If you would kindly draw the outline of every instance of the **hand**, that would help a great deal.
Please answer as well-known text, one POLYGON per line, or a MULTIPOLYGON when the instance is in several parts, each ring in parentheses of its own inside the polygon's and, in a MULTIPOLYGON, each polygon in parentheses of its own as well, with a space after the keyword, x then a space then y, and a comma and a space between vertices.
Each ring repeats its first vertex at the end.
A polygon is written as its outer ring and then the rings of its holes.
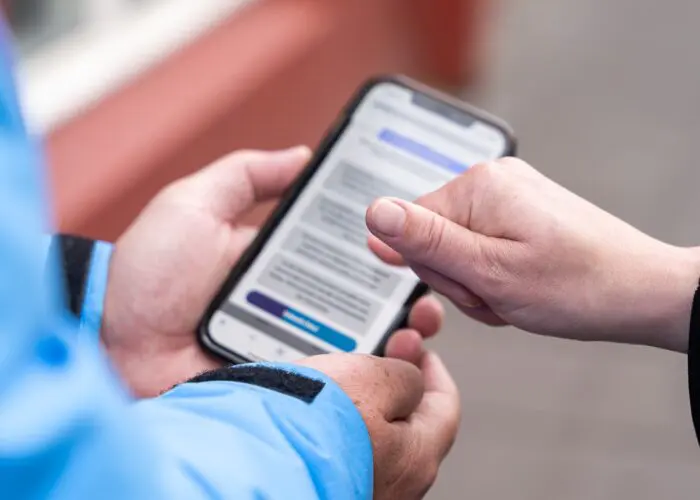
POLYGON ((437 291, 447 296, 468 315, 490 324, 510 324, 535 333, 584 340, 597 340, 643 344, 686 352, 692 299, 700 276, 700 258, 697 250, 674 247, 651 238, 558 185, 518 159, 507 158, 490 163, 478 165, 439 190, 421 198, 415 204, 389 199, 378 200, 368 209, 367 222, 375 238, 369 244, 382 259, 398 264, 404 260, 425 281, 437 291))
MULTIPOLYGON (((256 235, 255 229, 237 224, 240 217, 257 203, 279 197, 296 177, 311 156, 306 147, 280 152, 240 152, 232 154, 197 173, 172 184, 159 193, 117 243, 111 262, 102 331, 102 340, 112 361, 134 393, 141 397, 153 396, 201 372, 219 367, 223 362, 201 350, 195 335, 195 330, 206 308, 247 246, 256 235)), ((418 359, 422 352, 421 338, 434 335, 440 327, 443 311, 435 299, 427 298, 417 303, 410 316, 410 329, 402 332, 390 342, 387 353, 406 359, 418 359)))
POLYGON ((308 358, 300 363, 318 370, 333 378, 355 403, 368 429, 373 449, 375 485, 374 500, 416 500, 422 498, 435 481, 439 467, 449 451, 456 437, 460 418, 459 394, 454 382, 438 356, 433 353, 424 353, 417 366, 400 360, 358 355, 337 354, 308 358))

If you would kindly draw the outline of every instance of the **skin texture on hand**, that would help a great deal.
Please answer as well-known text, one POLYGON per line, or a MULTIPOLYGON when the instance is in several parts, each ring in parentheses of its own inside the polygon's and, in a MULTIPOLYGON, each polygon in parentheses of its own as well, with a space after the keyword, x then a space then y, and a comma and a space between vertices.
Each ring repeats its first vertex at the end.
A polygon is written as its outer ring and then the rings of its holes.
POLYGON ((401 360, 368 356, 340 354, 308 358, 300 363, 318 370, 333 378, 353 401, 363 417, 372 441, 374 461, 374 499, 379 500, 420 500, 435 481, 440 465, 448 453, 456 437, 460 419, 459 391, 439 357, 428 351, 414 364, 401 360))
POLYGON ((407 264, 436 291, 446 296, 469 316, 492 325, 510 324, 531 332, 572 339, 642 344, 683 352, 687 350, 688 328, 693 295, 700 276, 700 255, 697 249, 675 247, 652 238, 551 181, 520 159, 507 158, 494 162, 475 166, 444 187, 411 203, 393 199, 380 199, 367 210, 367 223, 373 235, 369 245, 383 260, 396 264, 407 264))
MULTIPOLYGON (((279 152, 241 151, 228 156, 195 174, 170 184, 153 200, 116 244, 110 267, 101 338, 111 360, 135 395, 141 397, 153 396, 204 371, 220 367, 223 362, 205 352, 197 342, 195 330, 208 305, 243 252, 256 235, 255 228, 241 226, 236 220, 259 202, 279 198, 298 175, 310 158, 309 149, 303 147, 279 152)), ((434 298, 426 297, 417 303, 410 314, 409 329, 397 333, 388 345, 387 354, 417 363, 423 353, 422 339, 438 333, 444 311, 434 298)))

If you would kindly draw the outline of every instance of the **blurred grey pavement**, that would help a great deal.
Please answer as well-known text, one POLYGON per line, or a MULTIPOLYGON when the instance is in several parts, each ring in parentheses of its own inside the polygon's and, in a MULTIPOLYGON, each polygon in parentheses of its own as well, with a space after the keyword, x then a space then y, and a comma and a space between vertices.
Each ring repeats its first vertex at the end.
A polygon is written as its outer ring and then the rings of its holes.
MULTIPOLYGON (((700 140, 700 3, 684 0, 501 0, 502 13, 494 22, 497 33, 490 73, 484 92, 476 102, 511 122, 522 144, 520 155, 557 181, 656 237, 678 244, 700 243, 700 163, 697 151, 700 140)), ((535 337, 509 329, 494 330, 476 324, 450 309, 447 328, 433 345, 444 355, 462 390, 464 414, 460 437, 429 499, 608 500, 694 500, 700 498, 700 454, 690 422, 684 357, 644 348, 566 342, 535 337)))

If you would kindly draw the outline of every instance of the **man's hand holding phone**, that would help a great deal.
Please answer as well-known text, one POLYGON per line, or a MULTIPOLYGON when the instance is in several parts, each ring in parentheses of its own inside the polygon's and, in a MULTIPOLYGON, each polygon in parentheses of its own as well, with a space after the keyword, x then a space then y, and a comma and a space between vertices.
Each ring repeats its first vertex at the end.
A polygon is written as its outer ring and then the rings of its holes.
POLYGON ((434 482, 440 465, 448 453, 456 437, 460 416, 459 393, 454 381, 438 356, 430 351, 422 355, 416 366, 401 360, 363 355, 340 354, 311 357, 300 363, 325 373, 333 378, 353 401, 363 417, 372 441, 374 460, 374 500, 417 500, 422 498, 434 482))
MULTIPOLYGON (((138 396, 152 396, 201 372, 219 367, 223 362, 206 354, 196 339, 195 330, 200 317, 238 257, 255 235, 254 229, 237 225, 236 220, 255 203, 280 196, 310 157, 305 147, 275 153, 241 152, 229 156, 196 174, 172 184, 159 194, 117 244, 111 267, 102 334, 104 345, 123 377, 138 396)), ((409 315, 409 327, 394 334, 387 345, 387 358, 347 354, 336 354, 307 358, 299 363, 320 371, 333 378, 355 403, 368 427, 374 451, 375 479, 375 499, 420 498, 433 482, 439 465, 455 439, 459 418, 459 396, 455 385, 439 358, 423 350, 422 339, 436 334, 442 322, 443 311, 439 302, 429 295, 417 302, 409 315)))
MULTIPOLYGON (((201 372, 219 367, 224 362, 205 353, 196 339, 195 330, 203 313, 236 261, 256 234, 254 228, 241 226, 236 220, 258 202, 279 197, 303 168, 310 156, 308 149, 304 147, 278 152, 236 152, 193 175, 169 185, 158 195, 117 243, 111 264, 102 331, 102 340, 113 362, 134 393, 141 397, 153 396, 201 372)), ((387 354, 417 363, 423 354, 422 339, 437 334, 444 314, 440 303, 432 297, 426 297, 415 304, 409 317, 409 328, 396 333, 387 346, 387 354)))

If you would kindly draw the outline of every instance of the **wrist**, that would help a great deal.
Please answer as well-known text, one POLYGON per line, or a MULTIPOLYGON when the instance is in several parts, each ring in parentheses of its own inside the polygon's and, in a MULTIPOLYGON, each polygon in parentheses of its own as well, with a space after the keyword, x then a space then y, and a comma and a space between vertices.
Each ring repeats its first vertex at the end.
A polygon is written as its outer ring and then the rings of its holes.
POLYGON ((108 356, 120 377, 133 396, 138 399, 155 397, 170 389, 174 386, 202 373, 223 368, 226 363, 219 359, 211 357, 196 345, 192 345, 173 350, 167 350, 158 345, 152 348, 133 350, 114 346, 108 350, 108 356))
POLYGON ((106 294, 100 341, 104 351, 123 382, 136 398, 154 397, 169 389, 175 385, 200 373, 222 367, 226 361, 215 357, 204 351, 196 341, 195 333, 185 326, 180 330, 158 331, 152 321, 140 314, 129 294, 121 294, 113 287, 115 280, 112 280, 106 294))
POLYGON ((651 293, 652 299, 658 307, 660 322, 659 326, 653 334, 655 338, 653 342, 655 346, 677 352, 686 353, 688 349, 688 344, 690 321, 694 296, 700 280, 700 248, 684 248, 674 247, 671 253, 672 257, 668 262, 668 279, 662 282, 657 286, 650 284, 653 288, 651 293))

